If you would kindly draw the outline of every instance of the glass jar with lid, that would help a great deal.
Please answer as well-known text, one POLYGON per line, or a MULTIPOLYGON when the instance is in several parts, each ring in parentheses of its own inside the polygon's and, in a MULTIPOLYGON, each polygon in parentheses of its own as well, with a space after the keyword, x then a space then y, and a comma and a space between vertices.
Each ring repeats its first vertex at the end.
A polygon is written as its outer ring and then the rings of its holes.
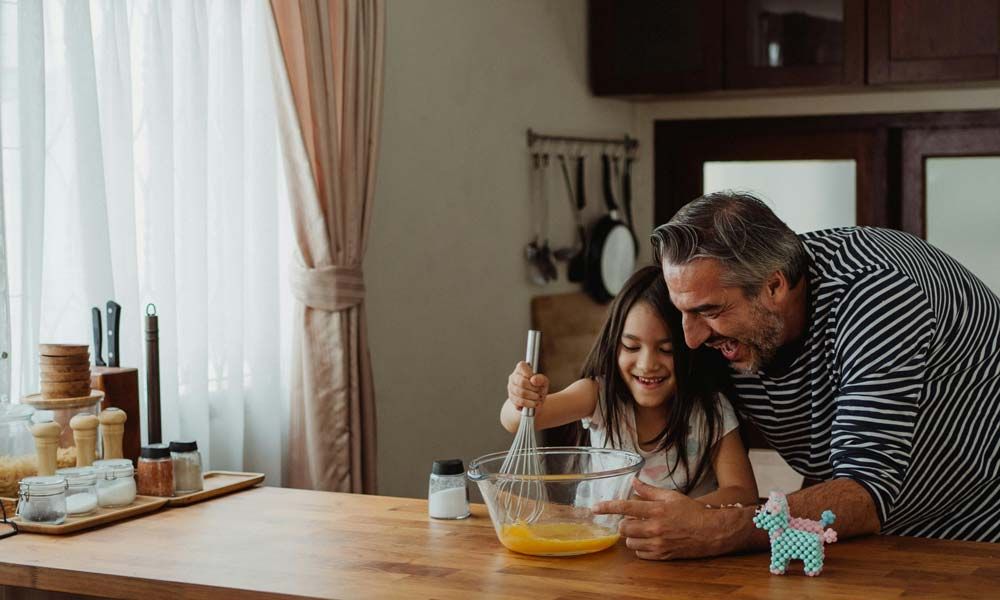
POLYGON ((67 505, 67 515, 72 516, 83 516, 94 512, 98 509, 97 488, 97 471, 92 467, 75 467, 71 468, 58 469, 56 474, 65 477, 67 481, 66 501, 67 505))
POLYGON ((109 459, 94 461, 93 466, 97 475, 97 493, 98 505, 103 508, 110 508, 130 505, 136 498, 137 492, 133 465, 130 459, 109 459))
POLYGON ((137 482, 140 493, 147 496, 170 497, 174 495, 173 465, 169 444, 158 443, 141 447, 140 456, 137 463, 137 482))
POLYGON ((173 478, 175 494, 180 494, 201 491, 204 486, 203 479, 202 462, 196 441, 171 441, 169 446, 173 465, 173 478))
POLYGON ((17 515, 22 519, 30 522, 57 525, 63 523, 67 516, 66 492, 67 482, 64 476, 55 475, 41 477, 37 476, 27 477, 20 481, 18 497, 17 515))
POLYGON ((0 497, 14 498, 18 495, 20 480, 37 474, 34 440, 30 430, 34 410, 31 406, 19 404, 0 404, 0 497))

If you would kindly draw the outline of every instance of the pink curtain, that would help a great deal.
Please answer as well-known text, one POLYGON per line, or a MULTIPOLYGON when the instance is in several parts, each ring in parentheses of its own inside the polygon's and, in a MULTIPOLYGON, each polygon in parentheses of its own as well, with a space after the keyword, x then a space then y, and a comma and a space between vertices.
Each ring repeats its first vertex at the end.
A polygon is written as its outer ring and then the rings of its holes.
POLYGON ((376 492, 376 429, 374 395, 365 320, 362 264, 371 221, 382 104, 385 8, 383 0, 271 0, 281 52, 274 65, 288 76, 276 82, 282 144, 291 195, 292 222, 298 250, 292 269, 291 284, 296 303, 292 367, 288 478, 291 487, 365 493, 376 492))

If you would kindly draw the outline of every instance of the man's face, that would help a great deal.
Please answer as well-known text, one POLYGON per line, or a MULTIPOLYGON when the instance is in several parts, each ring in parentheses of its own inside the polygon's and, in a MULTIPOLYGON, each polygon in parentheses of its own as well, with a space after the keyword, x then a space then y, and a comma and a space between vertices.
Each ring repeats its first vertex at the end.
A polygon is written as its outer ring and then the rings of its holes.
POLYGON ((784 328, 784 321, 769 301, 763 287, 753 297, 747 297, 742 289, 723 284, 723 268, 718 261, 711 259, 698 259, 686 264, 676 265, 664 261, 662 267, 672 303, 681 311, 686 344, 692 349, 705 345, 717 349, 737 369, 745 373, 754 373, 769 362, 782 343, 784 328))

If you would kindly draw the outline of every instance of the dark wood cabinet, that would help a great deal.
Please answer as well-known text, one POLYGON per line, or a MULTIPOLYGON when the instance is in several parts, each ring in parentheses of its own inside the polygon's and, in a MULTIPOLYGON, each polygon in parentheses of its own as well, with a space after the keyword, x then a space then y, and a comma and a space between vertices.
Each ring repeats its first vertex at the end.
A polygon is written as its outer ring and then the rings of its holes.
POLYGON ((690 1, 686 0, 590 0, 588 5, 590 85, 594 94, 616 96, 699 91, 721 89, 723 85, 722 57, 723 49, 723 0, 690 1))
POLYGON ((704 0, 588 0, 590 84, 595 96, 638 96, 727 89, 826 86, 849 86, 1000 79, 1000 0, 704 0))
POLYGON ((815 0, 791 2, 787 0, 727 0, 725 6, 725 39, 724 62, 725 86, 732 89, 791 86, 861 85, 864 79, 865 0, 815 0))
POLYGON ((996 79, 1000 74, 1000 0, 959 0, 948 2, 936 0, 868 0, 868 82, 872 84, 996 79))

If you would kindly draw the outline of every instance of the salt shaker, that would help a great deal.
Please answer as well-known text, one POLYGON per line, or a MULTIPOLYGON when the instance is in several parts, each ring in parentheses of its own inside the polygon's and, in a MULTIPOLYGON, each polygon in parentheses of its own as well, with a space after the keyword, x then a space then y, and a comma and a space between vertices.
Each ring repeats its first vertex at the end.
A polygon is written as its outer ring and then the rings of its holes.
POLYGON ((468 494, 463 462, 459 459, 449 459, 447 460, 437 460, 433 462, 429 483, 429 516, 438 519, 463 519, 470 516, 468 494))

